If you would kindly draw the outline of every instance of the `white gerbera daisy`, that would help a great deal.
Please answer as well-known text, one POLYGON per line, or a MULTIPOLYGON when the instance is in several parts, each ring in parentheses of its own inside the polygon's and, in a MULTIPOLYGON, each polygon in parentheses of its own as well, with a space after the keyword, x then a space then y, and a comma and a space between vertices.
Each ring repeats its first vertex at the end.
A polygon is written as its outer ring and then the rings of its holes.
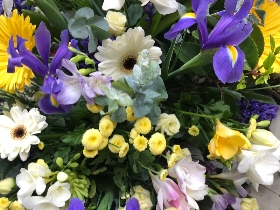
POLYGON ((150 35, 146 37, 144 31, 141 27, 137 27, 133 29, 129 29, 126 33, 121 36, 119 36, 114 40, 109 39, 103 40, 102 45, 98 47, 98 51, 95 55, 96 59, 100 61, 98 65, 98 69, 106 75, 112 77, 113 80, 116 80, 125 75, 129 75, 133 74, 133 68, 137 61, 138 56, 140 52, 144 49, 148 49, 150 59, 161 63, 160 58, 162 52, 160 48, 153 46, 155 42, 150 35))
POLYGON ((10 117, 3 115, 0 116, 0 132, 1 136, 0 143, 0 153, 2 159, 8 157, 8 160, 11 161, 15 159, 19 154, 22 161, 24 161, 27 159, 28 155, 31 145, 37 145, 40 141, 38 137, 33 134, 39 133, 45 128, 49 125, 45 122, 46 118, 45 116, 40 115, 39 111, 35 108, 32 108, 29 112, 25 109, 23 110, 17 106, 11 108, 10 113, 10 117))

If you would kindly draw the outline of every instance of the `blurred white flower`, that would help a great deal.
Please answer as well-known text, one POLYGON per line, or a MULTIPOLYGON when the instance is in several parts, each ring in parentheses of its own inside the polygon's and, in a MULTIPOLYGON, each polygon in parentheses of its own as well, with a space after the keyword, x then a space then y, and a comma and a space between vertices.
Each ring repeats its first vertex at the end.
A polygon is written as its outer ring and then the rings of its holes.
POLYGON ((118 80, 120 77, 133 74, 133 68, 137 61, 139 54, 143 49, 147 49, 149 52, 149 58, 160 63, 160 57, 162 53, 161 48, 153 46, 155 42, 150 35, 146 37, 144 30, 140 27, 133 28, 135 29, 130 28, 126 33, 121 36, 116 37, 116 40, 107 39, 102 41, 102 46, 98 46, 98 51, 95 55, 96 59, 101 62, 98 65, 99 72, 100 71, 107 76, 111 76, 113 80, 118 80))
MULTIPOLYGON (((178 10, 178 5, 176 1, 174 0, 140 0, 142 4, 142 6, 146 5, 148 2, 152 2, 159 13, 164 15, 172 13, 178 10)), ((120 10, 124 4, 125 2, 125 0, 104 0, 104 2, 102 8, 103 10, 107 10, 111 9, 120 10)))
POLYGON ((248 178, 252 183, 253 187, 258 191, 258 188, 259 184, 268 185, 272 185, 273 183, 274 178, 273 174, 279 170, 280 169, 280 165, 279 161, 276 156, 270 153, 266 152, 256 152, 244 150, 241 150, 241 153, 236 155, 239 163, 237 170, 241 173, 245 173, 248 178))
POLYGON ((29 112, 25 109, 23 110, 17 106, 11 108, 10 112, 11 118, 7 116, 3 115, 0 116, 0 130, 1 136, 0 143, 0 147, 1 159, 8 157, 9 162, 13 160, 19 155, 22 161, 26 160, 31 147, 31 145, 37 145, 40 141, 38 137, 34 135, 41 132, 45 128, 49 125, 45 122, 46 118, 45 116, 40 115, 39 111, 35 108, 32 108, 29 112))
POLYGON ((162 114, 161 114, 156 125, 155 131, 161 130, 159 131, 163 134, 165 133, 170 136, 174 135, 179 132, 180 127, 180 123, 176 116, 177 115, 172 114, 168 114, 164 113, 162 114))

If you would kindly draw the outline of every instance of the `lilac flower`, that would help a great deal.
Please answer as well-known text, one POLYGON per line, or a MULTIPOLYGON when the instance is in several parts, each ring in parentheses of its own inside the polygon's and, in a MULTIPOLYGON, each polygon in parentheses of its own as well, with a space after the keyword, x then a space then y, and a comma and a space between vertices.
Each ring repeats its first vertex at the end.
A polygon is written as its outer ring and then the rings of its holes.
POLYGON ((82 210, 86 209, 84 207, 84 203, 78 198, 73 198, 70 200, 69 207, 68 206, 67 210, 82 210))
POLYGON ((172 28, 164 35, 166 39, 174 39, 180 32, 196 23, 198 24, 199 34, 202 50, 207 50, 209 49, 220 48, 215 54, 213 58, 213 65, 215 73, 220 80, 224 83, 230 83, 238 81, 241 78, 244 67, 244 62, 245 56, 242 50, 237 46, 246 39, 253 30, 252 25, 249 21, 246 25, 243 20, 243 19, 247 17, 253 4, 253 0, 248 0, 243 3, 239 10, 235 13, 238 0, 225 0, 225 11, 219 13, 222 17, 208 36, 206 15, 210 4, 216 0, 193 0, 192 3, 194 13, 188 13, 183 16, 173 28, 172 28))
POLYGON ((227 194, 219 195, 220 194, 216 195, 211 195, 211 198, 213 202, 213 206, 212 206, 211 210, 225 210, 229 204, 235 204, 236 200, 234 196, 232 194, 228 193, 227 194))
POLYGON ((139 201, 135 198, 131 198, 127 200, 126 203, 126 210, 140 210, 140 206, 139 201))
POLYGON ((279 106, 258 101, 250 99, 248 101, 248 105, 246 100, 243 99, 239 101, 238 104, 240 108, 242 119, 239 120, 244 123, 248 123, 250 119, 253 115, 257 115, 259 116, 257 120, 258 121, 267 120, 271 120, 277 117, 277 111, 279 110, 279 106))
MULTIPOLYGON (((35 33, 36 48, 41 57, 43 61, 42 63, 33 53, 26 49, 24 44, 26 40, 22 39, 21 37, 17 36, 17 49, 14 48, 13 36, 11 37, 7 51, 10 55, 8 62, 7 72, 11 73, 15 71, 15 66, 22 66, 22 64, 30 68, 36 73, 44 78, 44 83, 41 89, 46 95, 39 101, 39 105, 42 111, 47 114, 60 113, 68 113, 71 109, 71 105, 62 105, 57 102, 57 95, 62 88, 62 84, 58 83, 56 79, 56 71, 62 67, 62 59, 68 59, 72 57, 72 52, 68 50, 69 40, 68 33, 67 29, 61 32, 61 41, 58 49, 52 60, 49 66, 48 60, 50 55, 51 39, 51 35, 43 22, 41 22, 38 28, 35 33)), ((71 41, 71 46, 77 47, 77 43, 76 39, 71 41)))

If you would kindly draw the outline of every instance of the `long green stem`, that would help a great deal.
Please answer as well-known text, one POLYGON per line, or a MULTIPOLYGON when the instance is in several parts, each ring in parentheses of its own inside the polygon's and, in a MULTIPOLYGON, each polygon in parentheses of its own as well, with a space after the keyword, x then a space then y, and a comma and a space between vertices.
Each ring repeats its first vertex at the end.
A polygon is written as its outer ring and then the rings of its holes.
POLYGON ((273 86, 269 86, 260 88, 256 88, 246 89, 247 90, 260 90, 269 89, 273 88, 280 87, 280 85, 275 85, 273 86))
POLYGON ((144 165, 139 161, 137 162, 144 168, 148 170, 153 172, 153 173, 157 174, 158 172, 152 169, 151 169, 144 165))
POLYGON ((170 107, 165 106, 165 107, 174 111, 176 111, 186 115, 196 116, 205 118, 209 118, 214 119, 218 118, 217 116, 209 115, 195 113, 178 110, 170 107))

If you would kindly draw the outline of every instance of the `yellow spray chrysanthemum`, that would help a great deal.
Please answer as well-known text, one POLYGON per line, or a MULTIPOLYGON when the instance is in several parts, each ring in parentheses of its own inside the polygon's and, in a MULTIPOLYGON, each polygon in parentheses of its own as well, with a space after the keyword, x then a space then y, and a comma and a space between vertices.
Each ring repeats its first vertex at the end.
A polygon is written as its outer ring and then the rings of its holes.
POLYGON ((106 115, 104 116, 100 119, 100 121, 103 120, 108 119, 106 120, 111 120, 112 123, 113 123, 115 129, 117 125, 117 122, 113 121, 109 118, 111 117, 108 115, 106 115))
POLYGON ((136 120, 135 125, 134 123, 134 127, 138 133, 145 134, 149 133, 151 131, 151 127, 152 128, 150 119, 146 117, 142 117, 142 118, 136 120))
POLYGON ((125 142, 124 142, 122 146, 120 147, 119 154, 120 159, 121 158, 125 157, 128 152, 129 148, 129 144, 125 142))
MULTIPOLYGON (((23 92, 25 86, 29 86, 31 84, 31 80, 34 76, 33 72, 29 68, 25 66, 21 67, 16 67, 14 73, 7 73, 7 68, 9 55, 7 52, 7 50, 11 36, 16 37, 17 35, 28 41, 24 44, 28 50, 32 50, 35 45, 35 40, 33 36, 36 26, 31 24, 29 17, 24 18, 23 14, 19 15, 17 11, 18 10, 14 10, 10 18, 6 16, 1 15, 0 18, 0 79, 0 88, 8 92, 13 93, 17 90, 23 92)), ((16 44, 16 38, 14 38, 15 46, 16 44)))
POLYGON ((178 155, 176 153, 172 153, 169 157, 167 161, 168 168, 170 168, 174 166, 176 162, 178 155))
POLYGON ((100 120, 99 125, 99 130, 102 135, 106 137, 109 137, 112 133, 114 129, 114 125, 112 121, 111 120, 106 118, 106 119, 104 118, 100 120))
POLYGON ((166 146, 166 140, 163 134, 156 132, 158 133, 153 134, 150 139, 148 143, 149 144, 149 148, 150 152, 154 155, 158 155, 163 154, 161 153, 165 150, 166 146))
POLYGON ((17 201, 15 201, 11 203, 9 207, 9 210, 24 210, 24 207, 17 201))
POLYGON ((138 119, 134 116, 133 106, 132 108, 132 106, 128 106, 126 109, 127 121, 134 122, 136 120, 138 119))
POLYGON ((119 153, 121 146, 124 144, 125 140, 123 136, 121 135, 116 134, 109 140, 109 144, 108 146, 109 150, 113 153, 119 153))
POLYGON ((133 144, 134 148, 140 152, 144 151, 147 148, 148 142, 147 138, 141 135, 139 135, 134 139, 133 144))
MULTIPOLYGON (((280 16, 280 7, 277 2, 276 2, 269 0, 265 0, 263 4, 258 9, 263 10, 267 13, 266 14, 264 22, 264 26, 258 25, 263 35, 265 44, 263 53, 262 54, 259 60, 258 66, 259 64, 259 66, 263 65, 264 60, 266 59, 271 51, 270 40, 270 35, 274 38, 275 42, 275 47, 280 46, 280 26, 279 22, 280 16)), ((272 70, 276 73, 280 73, 280 55, 278 54, 274 63, 272 67, 275 68, 272 70)), ((255 10, 250 11, 257 17, 255 10)), ((259 70, 263 71, 263 68, 259 70)))
POLYGON ((168 174, 168 170, 166 169, 162 169, 158 174, 158 175, 161 180, 161 181, 165 181, 166 178, 168 174))
POLYGON ((87 104, 86 106, 88 110, 92 112, 93 113, 99 113, 99 111, 104 109, 104 106, 102 106, 95 104, 87 104))
POLYGON ((85 148, 84 147, 83 153, 86 158, 93 158, 98 154, 98 150, 88 150, 85 148))
POLYGON ((188 129, 188 133, 192 136, 196 136, 199 135, 199 128, 197 126, 193 125, 188 129))
POLYGON ((10 202, 8 199, 9 198, 3 197, 1 197, 0 200, 0 207, 3 208, 7 208, 9 206, 10 202))
POLYGON ((83 134, 82 143, 87 150, 95 150, 99 148, 102 143, 102 140, 103 138, 99 130, 95 129, 89 129, 83 134))
POLYGON ((107 146, 109 141, 108 138, 109 137, 102 136, 102 143, 101 144, 98 148, 98 150, 102 150, 103 149, 107 146))
POLYGON ((178 156, 182 151, 182 150, 180 146, 181 145, 173 145, 172 150, 172 152, 177 154, 178 156))

